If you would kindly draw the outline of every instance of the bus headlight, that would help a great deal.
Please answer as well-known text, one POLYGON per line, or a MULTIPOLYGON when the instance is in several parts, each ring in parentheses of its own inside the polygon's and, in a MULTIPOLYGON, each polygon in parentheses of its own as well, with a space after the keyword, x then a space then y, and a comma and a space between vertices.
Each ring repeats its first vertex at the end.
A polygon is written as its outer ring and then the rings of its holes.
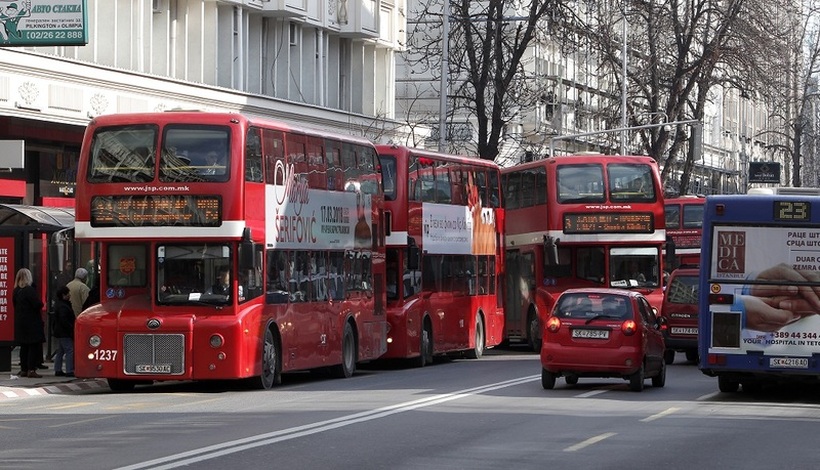
POLYGON ((224 343, 224 340, 222 336, 218 334, 213 334, 210 338, 210 346, 213 348, 217 348, 221 347, 224 343))
POLYGON ((96 348, 100 346, 101 342, 101 337, 98 335, 91 335, 93 336, 89 337, 88 343, 92 348, 96 348))

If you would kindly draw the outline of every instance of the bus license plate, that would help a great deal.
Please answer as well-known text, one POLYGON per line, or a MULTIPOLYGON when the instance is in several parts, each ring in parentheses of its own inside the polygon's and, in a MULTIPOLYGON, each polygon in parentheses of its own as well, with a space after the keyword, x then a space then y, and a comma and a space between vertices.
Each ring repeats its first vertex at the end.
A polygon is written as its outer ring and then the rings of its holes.
POLYGON ((671 334, 690 335, 697 335, 698 333, 698 328, 688 328, 676 327, 672 327, 671 330, 671 334))
POLYGON ((807 369, 809 365, 808 358, 770 358, 770 367, 775 368, 788 368, 803 369, 807 369))
POLYGON ((575 338, 603 339, 608 339, 609 335, 609 331, 600 329, 572 329, 572 337, 575 338))
POLYGON ((135 369, 136 373, 153 374, 171 374, 171 364, 137 364, 135 369))

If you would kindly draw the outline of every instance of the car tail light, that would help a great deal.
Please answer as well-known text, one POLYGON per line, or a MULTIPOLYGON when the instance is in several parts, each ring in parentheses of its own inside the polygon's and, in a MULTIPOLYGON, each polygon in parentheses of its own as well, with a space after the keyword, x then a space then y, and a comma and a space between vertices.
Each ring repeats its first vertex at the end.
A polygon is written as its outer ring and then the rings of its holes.
POLYGON ((635 333, 637 327, 635 321, 631 320, 627 320, 622 323, 621 328, 622 332, 627 336, 631 335, 635 333))
POLYGON ((558 331, 561 325, 561 320, 556 317, 550 317, 547 323, 547 327, 548 331, 554 333, 558 331))

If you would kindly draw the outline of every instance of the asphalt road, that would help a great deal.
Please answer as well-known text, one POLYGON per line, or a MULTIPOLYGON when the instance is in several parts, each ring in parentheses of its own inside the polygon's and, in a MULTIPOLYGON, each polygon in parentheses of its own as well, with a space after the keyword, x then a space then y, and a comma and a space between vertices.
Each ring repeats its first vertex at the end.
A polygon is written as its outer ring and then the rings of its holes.
POLYGON ((680 355, 668 371, 666 388, 652 388, 649 381, 643 393, 629 392, 627 382, 617 379, 581 379, 576 386, 568 386, 560 379, 554 390, 545 391, 540 386, 540 364, 536 355, 518 350, 494 350, 482 359, 445 361, 418 370, 394 364, 373 364, 360 369, 351 380, 328 379, 310 373, 287 375, 282 386, 272 391, 245 390, 234 383, 204 383, 176 382, 139 387, 133 393, 116 394, 103 387, 0 401, 0 469, 150 469, 187 467, 201 469, 254 468, 318 469, 485 469, 514 468, 631 469, 638 468, 689 469, 698 468, 818 468, 816 431, 820 422, 820 386, 770 387, 758 393, 719 394, 716 379, 706 377, 680 355))

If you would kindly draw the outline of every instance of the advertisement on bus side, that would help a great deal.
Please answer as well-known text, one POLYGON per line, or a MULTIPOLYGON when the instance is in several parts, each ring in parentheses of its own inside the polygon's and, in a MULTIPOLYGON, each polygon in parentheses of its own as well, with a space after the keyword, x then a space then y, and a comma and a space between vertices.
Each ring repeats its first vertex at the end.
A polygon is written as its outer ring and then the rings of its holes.
POLYGON ((270 249, 364 249, 372 247, 372 210, 371 195, 360 192, 344 192, 310 189, 306 186, 297 188, 278 185, 269 185, 266 189, 266 208, 270 215, 266 220, 266 246, 270 249))
POLYGON ((426 252, 433 254, 459 254, 490 255, 495 253, 496 245, 495 213, 492 208, 487 208, 428 203, 424 203, 422 207, 423 217, 423 245, 426 252))
MULTIPOLYGON (((820 229, 788 227, 716 227, 713 234, 710 270, 710 294, 731 294, 731 302, 710 304, 713 334, 709 351, 740 353, 755 351, 768 355, 809 356, 820 349, 820 311, 816 307, 820 288, 820 229)), ((786 364, 771 367, 793 367, 786 364)))

